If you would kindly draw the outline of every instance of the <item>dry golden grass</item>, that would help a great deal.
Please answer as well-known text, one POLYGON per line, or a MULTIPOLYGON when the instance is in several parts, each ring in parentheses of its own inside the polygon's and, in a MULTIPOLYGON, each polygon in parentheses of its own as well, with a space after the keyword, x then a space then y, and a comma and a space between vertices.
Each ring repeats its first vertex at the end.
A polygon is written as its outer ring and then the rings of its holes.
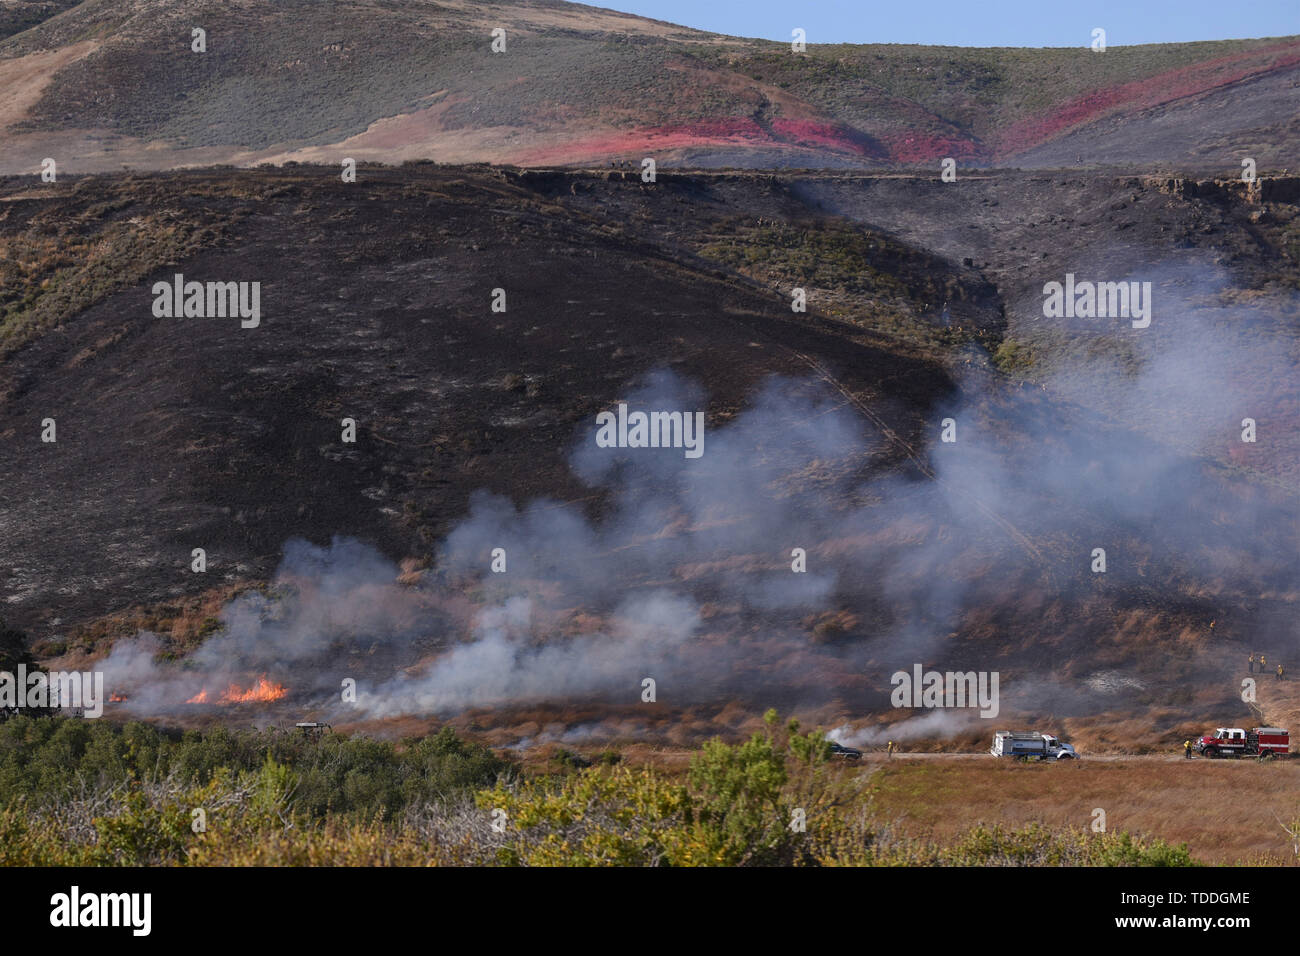
POLYGON ((172 603, 130 608, 97 619, 91 623, 72 628, 65 640, 38 644, 34 649, 45 665, 55 669, 81 669, 107 653, 117 639, 135 637, 140 631, 149 631, 161 638, 165 649, 174 655, 182 655, 196 649, 219 625, 218 615, 237 595, 258 585, 248 581, 238 581, 221 585, 195 595, 178 597, 172 603))
POLYGON ((873 807, 881 819, 896 822, 906 834, 944 841, 980 822, 1020 826, 1036 820, 1050 826, 1090 827, 1096 807, 1105 810, 1107 828, 1187 844, 1194 857, 1211 864, 1296 864, 1291 841, 1280 825, 1300 816, 1300 758, 1261 764, 1253 760, 1185 760, 1180 757, 1085 759, 1073 764, 1018 764, 985 757, 968 757, 872 759, 856 772, 872 775, 873 807))

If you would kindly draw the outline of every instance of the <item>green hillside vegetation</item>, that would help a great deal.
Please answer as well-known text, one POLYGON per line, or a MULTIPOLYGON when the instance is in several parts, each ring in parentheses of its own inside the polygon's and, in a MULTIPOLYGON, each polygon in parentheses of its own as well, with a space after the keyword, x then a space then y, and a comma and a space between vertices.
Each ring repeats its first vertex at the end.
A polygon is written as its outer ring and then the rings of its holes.
POLYGON ((808 222, 756 222, 751 218, 740 217, 712 224, 697 250, 702 257, 729 267, 786 297, 795 286, 808 290, 810 309, 936 352, 970 341, 979 341, 987 347, 996 347, 996 331, 941 326, 942 304, 996 303, 996 291, 988 282, 955 276, 951 267, 934 256, 847 222, 824 220, 808 222))
POLYGON ((188 731, 180 735, 133 722, 121 727, 78 719, 14 717, 0 724, 0 865, 672 865, 1192 865, 1188 849, 1156 840, 1033 825, 1016 828, 976 823, 959 838, 942 844, 896 835, 872 814, 872 796, 830 762, 829 746, 820 732, 801 733, 795 721, 782 728, 774 711, 767 713, 766 730, 737 745, 713 740, 696 753, 685 777, 604 758, 594 765, 524 778, 514 765, 444 729, 435 735, 398 744, 326 734, 317 739, 276 732, 188 731))

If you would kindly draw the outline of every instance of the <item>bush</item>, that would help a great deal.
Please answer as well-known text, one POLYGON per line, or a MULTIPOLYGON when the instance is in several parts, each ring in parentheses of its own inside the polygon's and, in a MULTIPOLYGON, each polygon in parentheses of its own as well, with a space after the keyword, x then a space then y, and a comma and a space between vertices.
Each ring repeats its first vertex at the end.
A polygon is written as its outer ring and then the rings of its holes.
POLYGON ((980 824, 944 844, 897 837, 872 819, 870 795, 862 799, 860 775, 828 760, 828 743, 820 732, 802 734, 794 721, 780 728, 775 712, 767 713, 765 731, 736 746, 713 740, 697 754, 684 778, 604 760, 572 773, 523 779, 492 753, 462 740, 449 729, 404 745, 328 735, 317 740, 274 733, 192 732, 179 736, 137 723, 118 729, 93 721, 17 718, 0 726, 0 793, 0 865, 403 865, 708 866, 712 865, 1195 866, 1187 847, 1130 836, 1030 825, 1017 830, 980 824))
POLYGON ((263 772, 269 761, 283 765, 295 776, 294 797, 297 810, 316 820, 331 814, 349 814, 364 818, 396 819, 407 809, 494 784, 499 777, 514 774, 515 766, 487 749, 462 740, 449 727, 425 738, 394 744, 367 738, 328 734, 316 739, 276 731, 236 732, 220 727, 181 734, 136 722, 119 727, 105 722, 62 717, 42 718, 18 716, 0 723, 0 808, 23 801, 30 806, 53 803, 85 789, 103 790, 171 778, 186 786, 204 786, 225 772, 263 772))
POLYGON ((1005 339, 998 347, 993 357, 994 364, 1003 372, 1008 374, 1023 373, 1033 366, 1034 362, 1031 350, 1023 344, 1012 339, 1005 339))

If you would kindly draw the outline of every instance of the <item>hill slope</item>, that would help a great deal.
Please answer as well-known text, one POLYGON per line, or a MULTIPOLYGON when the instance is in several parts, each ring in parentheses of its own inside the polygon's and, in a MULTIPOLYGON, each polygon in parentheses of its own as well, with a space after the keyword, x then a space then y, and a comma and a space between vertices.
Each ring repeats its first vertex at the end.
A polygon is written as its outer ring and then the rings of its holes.
MULTIPOLYGON (((362 168, 354 185, 326 166, 7 182, 0 197, 6 292, 0 372, 0 476, 9 504, 0 517, 5 616, 31 633, 41 655, 75 667, 97 659, 133 714, 200 719, 203 694, 267 677, 287 694, 258 719, 314 713, 388 730, 451 715, 514 743, 556 723, 566 733, 683 742, 774 703, 829 722, 889 712, 889 674, 914 665, 1001 672, 1004 718, 1054 719, 1102 744, 1124 719, 1168 729, 1238 713, 1233 681, 1245 652, 1292 648, 1296 616, 1295 381, 1294 262, 1286 244, 1295 206, 1134 177, 997 175, 946 186, 926 178, 665 173, 652 187, 634 175, 412 166, 362 168), (1073 262, 1095 276, 1124 263, 1156 282, 1161 303, 1149 330, 1043 319, 1037 289, 1073 262), (704 454, 599 448, 595 415, 619 404, 704 414, 704 454), (261 281, 261 322, 155 316, 153 283, 186 280, 261 281), (1190 251, 1221 258, 1220 287, 1198 288, 1170 268, 1190 251), (360 712, 332 703, 345 676, 367 689, 360 712), (1258 414, 1262 440, 1237 457, 1240 417, 1258 414), (661 707, 640 705, 643 677, 659 680, 661 707), (809 313, 790 310, 794 285, 807 289, 809 313), (792 574, 792 549, 805 549, 809 571, 792 574), (503 576, 488 568, 497 547, 509 562, 503 576), (193 548, 206 549, 207 571, 192 571, 193 548), (951 417, 958 441, 938 438, 951 417)), ((895 731, 979 736, 980 722, 895 731)))
MULTIPOLYGON (((426 157, 450 163, 589 164, 654 155, 663 162, 699 165, 857 167, 956 159, 964 165, 1046 166, 1141 163, 1231 172, 1249 155, 1264 169, 1287 165, 1300 143, 1293 107, 1300 84, 1300 38, 1110 48, 1030 50, 815 44, 796 56, 787 45, 720 36, 559 0, 389 0, 291 0, 273 5, 202 0, 85 0, 0 42, 0 82, 16 92, 0 110, 6 145, 0 171, 30 171, 49 155, 71 171, 293 159, 336 162, 343 156, 386 162, 426 157), (191 30, 206 30, 206 53, 191 51, 191 30), (492 30, 506 30, 506 51, 491 52, 492 30)), ((35 4, 11 29, 49 15, 51 4, 35 4)))

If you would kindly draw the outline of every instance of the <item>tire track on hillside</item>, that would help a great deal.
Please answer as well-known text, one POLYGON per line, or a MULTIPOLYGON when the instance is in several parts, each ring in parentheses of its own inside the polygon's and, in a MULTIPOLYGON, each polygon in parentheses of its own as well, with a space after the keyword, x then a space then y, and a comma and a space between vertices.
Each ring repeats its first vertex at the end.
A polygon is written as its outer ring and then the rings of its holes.
POLYGON ((1031 557, 1040 563, 1046 574, 1046 558, 1038 547, 1012 523, 977 497, 940 477, 926 462, 912 445, 896 432, 862 400, 836 379, 832 373, 817 359, 792 349, 787 349, 811 368, 820 378, 838 391, 851 405, 876 426, 885 437, 901 448, 921 473, 946 489, 959 495, 970 503, 983 515, 999 527, 1031 557))

